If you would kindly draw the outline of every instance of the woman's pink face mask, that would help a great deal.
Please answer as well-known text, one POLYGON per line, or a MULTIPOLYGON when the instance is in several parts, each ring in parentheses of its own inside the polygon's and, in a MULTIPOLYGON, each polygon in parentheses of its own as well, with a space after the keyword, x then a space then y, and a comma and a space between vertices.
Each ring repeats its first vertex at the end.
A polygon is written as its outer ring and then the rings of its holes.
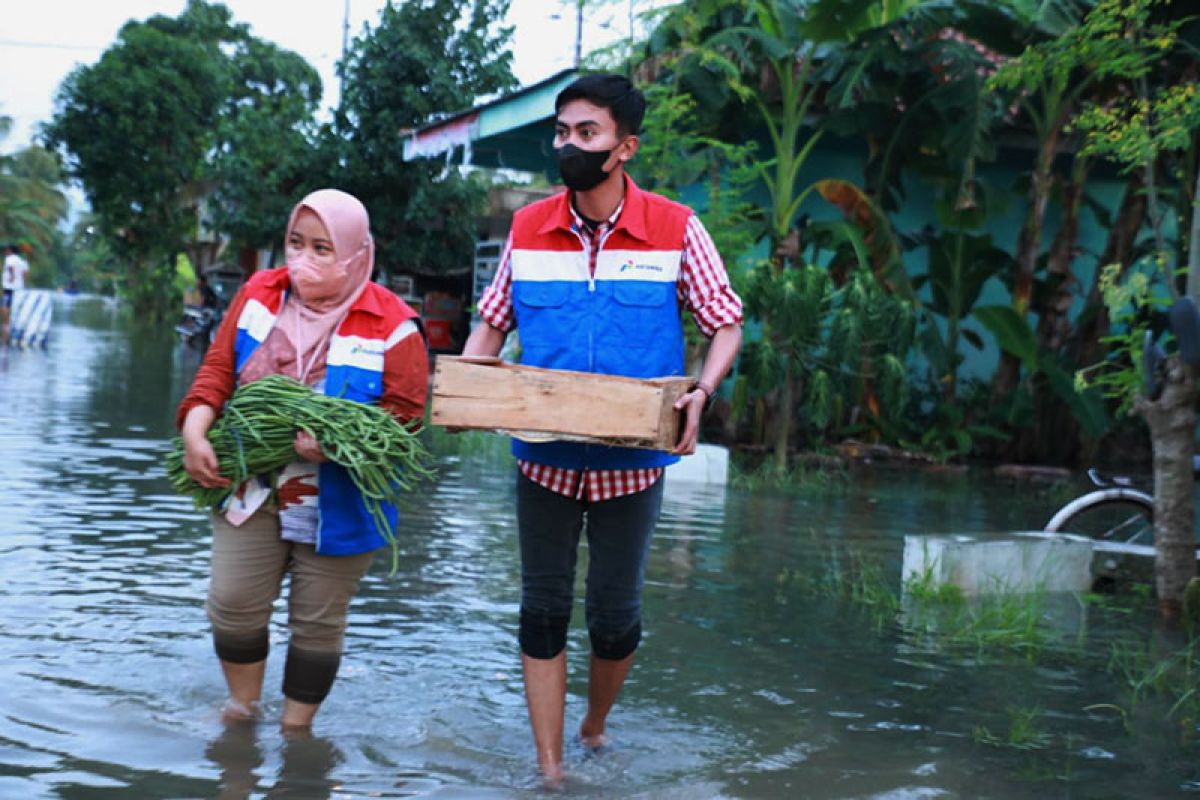
POLYGON ((317 215, 308 210, 301 210, 286 242, 285 253, 291 283, 301 300, 308 304, 330 299, 338 296, 347 278, 347 265, 350 259, 338 261, 328 230, 317 215))

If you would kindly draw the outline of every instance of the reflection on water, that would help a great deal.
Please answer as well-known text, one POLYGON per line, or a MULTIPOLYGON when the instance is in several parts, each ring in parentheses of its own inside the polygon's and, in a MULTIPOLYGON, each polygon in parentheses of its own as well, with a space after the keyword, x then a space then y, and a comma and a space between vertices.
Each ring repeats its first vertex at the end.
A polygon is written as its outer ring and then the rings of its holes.
POLYGON ((300 797, 318 800, 331 797, 338 788, 332 776, 343 758, 333 741, 319 737, 296 734, 283 738, 277 757, 278 764, 271 775, 264 774, 266 755, 256 726, 251 724, 236 724, 222 731, 206 748, 205 755, 219 770, 219 792, 216 796, 222 800, 242 800, 258 795, 262 785, 269 786, 266 797, 300 797))
MULTIPOLYGON (((519 588, 510 460, 494 451, 442 455, 439 480, 414 497, 406 512, 401 572, 389 579, 385 558, 374 566, 353 606, 342 674, 310 738, 285 739, 271 723, 225 729, 216 720, 224 690, 203 615, 209 536, 202 516, 171 492, 162 467, 174 406, 196 366, 196 357, 164 336, 129 329, 102 300, 60 299, 49 351, 0 351, 0 768, 0 797, 141 798, 213 797, 518 797, 541 794, 535 777, 514 637, 519 588)), ((786 575, 824 572, 851 557, 873 559, 897 588, 904 534, 1021 529, 1037 525, 1059 498, 972 475, 942 476, 877 469, 801 493, 670 489, 648 567, 646 642, 611 724, 617 747, 597 758, 572 748, 563 796, 664 798, 1161 796, 1200 789, 1196 723, 1144 699, 1141 713, 1124 718, 1110 709, 1127 701, 1121 685, 1106 668, 1120 636, 1148 637, 1148 615, 1077 608, 1037 659, 948 648, 833 597, 798 590, 786 575)), ((583 715, 587 641, 579 616, 570 636, 569 728, 583 715)), ((284 630, 276 627, 268 672, 266 719, 278 719, 284 630)), ((1165 635, 1149 645, 1167 653, 1179 642, 1165 635)))

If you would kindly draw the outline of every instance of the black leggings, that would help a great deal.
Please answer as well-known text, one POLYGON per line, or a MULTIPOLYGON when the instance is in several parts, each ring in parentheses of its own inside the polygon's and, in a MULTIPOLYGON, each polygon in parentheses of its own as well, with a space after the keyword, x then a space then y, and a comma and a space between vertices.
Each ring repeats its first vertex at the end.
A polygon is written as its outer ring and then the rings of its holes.
POLYGON ((517 511, 522 567, 520 638, 521 651, 532 658, 551 659, 564 649, 572 604, 578 545, 585 519, 589 552, 585 612, 594 656, 619 661, 635 651, 641 639, 641 599, 649 544, 661 507, 664 478, 642 492, 594 503, 565 496, 540 486, 517 470, 517 511))

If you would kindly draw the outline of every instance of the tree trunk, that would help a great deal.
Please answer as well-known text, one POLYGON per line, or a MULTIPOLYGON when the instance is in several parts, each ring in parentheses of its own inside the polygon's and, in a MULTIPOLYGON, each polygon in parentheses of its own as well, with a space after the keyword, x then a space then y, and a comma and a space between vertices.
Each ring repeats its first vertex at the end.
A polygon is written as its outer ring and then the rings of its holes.
POLYGON ((1100 274, 1103 266, 1119 262, 1123 272, 1131 265, 1137 236, 1145 223, 1147 212, 1147 200, 1144 190, 1144 171, 1138 170, 1132 174, 1126 184, 1122 200, 1109 231, 1105 248, 1098 260, 1095 272, 1083 307, 1071 336, 1069 353, 1079 365, 1095 364, 1104 358, 1105 348, 1099 340, 1108 335, 1110 319, 1100 290, 1100 274))
MULTIPOLYGON (((943 390, 943 401, 952 404, 957 401, 958 372, 959 368, 958 351, 961 327, 964 314, 962 293, 958 291, 948 292, 948 306, 949 312, 946 316, 947 327, 946 340, 946 349, 948 361, 946 365, 946 378, 943 390)), ((953 283, 956 287, 962 285, 964 238, 964 230, 960 228, 956 231, 952 267, 953 283)))
POLYGON ((1154 491, 1155 581, 1160 610, 1166 616, 1177 616, 1181 611, 1184 592, 1190 579, 1196 575, 1196 544, 1194 536, 1193 454, 1196 419, 1194 407, 1196 396, 1196 379, 1192 369, 1183 364, 1177 357, 1170 357, 1164 391, 1157 401, 1139 398, 1134 408, 1146 419, 1151 431, 1154 465, 1154 491))
POLYGON ((778 393, 779 402, 778 413, 774 421, 775 425, 773 446, 775 466, 780 475, 787 471, 788 463, 788 452, 791 430, 791 422, 793 414, 794 394, 790 363, 785 365, 783 380, 778 393))
MULTIPOLYGON (((1047 264, 1048 284, 1053 286, 1038 307, 1039 317, 1036 333, 1039 353, 1060 353, 1066 346, 1071 328, 1068 313, 1075 296, 1072 289, 1078 282, 1071 268, 1077 245, 1080 211, 1087 176, 1086 161, 1077 159, 1070 178, 1062 187, 1062 220, 1048 253, 1047 264)), ((1034 380, 1031 387, 1034 403, 1034 425, 1019 435, 1016 451, 1017 460, 1043 463, 1070 464, 1077 460, 1081 443, 1081 427, 1066 402, 1054 390, 1049 380, 1034 380)))
POLYGON ((1193 193, 1192 214, 1188 242, 1189 251, 1188 262, 1187 293, 1195 301, 1200 302, 1200 169, 1197 169, 1193 193))
POLYGON ((1057 352, 1065 345, 1071 327, 1067 315, 1074 300, 1073 288, 1078 282, 1071 268, 1076 250, 1079 224, 1079 214, 1087 177, 1086 161, 1077 159, 1069 182, 1064 184, 1062 190, 1062 220, 1049 251, 1047 263, 1047 273, 1050 283, 1054 284, 1050 294, 1041 305, 1039 309, 1038 337, 1039 349, 1057 352))
MULTIPOLYGON (((1040 252, 1046 207, 1052 185, 1053 163, 1061 128, 1056 125, 1041 143, 1036 164, 1030 182, 1027 215, 1019 236, 1012 294, 1013 307, 1024 316, 1029 309, 1038 256, 1040 252)), ((992 400, 994 405, 1016 390, 1020 377, 1020 360, 1009 353, 1002 353, 993 388, 992 400)))

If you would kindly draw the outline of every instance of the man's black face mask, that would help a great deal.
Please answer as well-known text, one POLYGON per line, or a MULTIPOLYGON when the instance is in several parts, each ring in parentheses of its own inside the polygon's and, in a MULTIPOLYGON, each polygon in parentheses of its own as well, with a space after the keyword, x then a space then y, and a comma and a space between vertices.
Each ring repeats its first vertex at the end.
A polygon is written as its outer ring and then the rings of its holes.
POLYGON ((587 191, 596 187, 607 178, 610 173, 603 170, 603 166, 615 149, 604 151, 586 151, 573 144, 567 144, 555 150, 557 164, 564 184, 573 191, 587 191))

